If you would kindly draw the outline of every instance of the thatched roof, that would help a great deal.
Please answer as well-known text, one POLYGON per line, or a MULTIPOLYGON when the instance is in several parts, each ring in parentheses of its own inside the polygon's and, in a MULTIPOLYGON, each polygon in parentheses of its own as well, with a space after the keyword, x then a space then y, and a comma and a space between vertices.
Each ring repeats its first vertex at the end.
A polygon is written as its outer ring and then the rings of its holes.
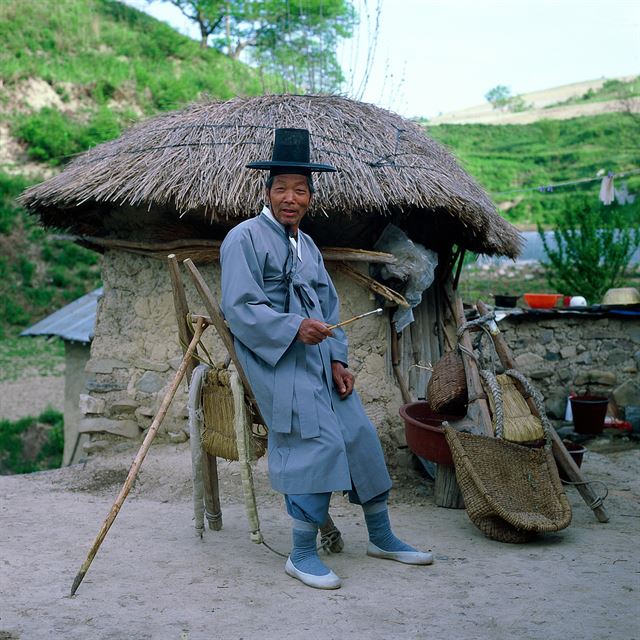
POLYGON ((442 234, 450 241, 484 253, 517 256, 521 242, 517 230, 500 217, 488 196, 442 146, 427 137, 420 125, 375 106, 335 96, 270 95, 254 98, 238 98, 225 102, 200 103, 138 123, 116 140, 99 145, 71 162, 60 174, 26 191, 21 201, 47 225, 74 228, 82 216, 125 208, 128 216, 142 216, 152 208, 224 224, 254 215, 262 200, 262 173, 244 168, 247 162, 270 158, 274 127, 304 127, 311 131, 312 161, 334 164, 340 173, 317 176, 317 191, 308 217, 317 221, 325 216, 334 224, 337 216, 368 224, 391 216, 420 237, 442 234))

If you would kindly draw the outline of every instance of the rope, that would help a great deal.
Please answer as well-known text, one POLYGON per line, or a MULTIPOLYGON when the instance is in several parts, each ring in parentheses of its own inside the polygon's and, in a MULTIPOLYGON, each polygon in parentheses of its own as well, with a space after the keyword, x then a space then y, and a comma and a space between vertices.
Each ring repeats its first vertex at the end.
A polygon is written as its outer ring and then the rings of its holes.
POLYGON ((600 496, 597 496, 591 504, 589 504, 589 508, 593 510, 602 506, 604 502, 608 495, 608 487, 605 482, 594 480, 596 481, 572 481, 561 479, 562 484, 574 486, 584 486, 593 484, 597 484, 601 485, 604 489, 604 495, 600 496))
MULTIPOLYGON (((340 532, 336 527, 322 536, 320 545, 316 547, 317 552, 323 550, 329 555, 333 553, 331 550, 331 546, 341 538, 340 532)), ((261 543, 272 552, 277 555, 284 558, 288 558, 290 554, 285 554, 275 549, 268 544, 263 537, 261 543)))
POLYGON ((480 374, 485 381, 494 399, 495 415, 495 438, 504 438, 504 413, 502 389, 499 384, 495 375, 491 372, 485 369, 480 370, 480 374))

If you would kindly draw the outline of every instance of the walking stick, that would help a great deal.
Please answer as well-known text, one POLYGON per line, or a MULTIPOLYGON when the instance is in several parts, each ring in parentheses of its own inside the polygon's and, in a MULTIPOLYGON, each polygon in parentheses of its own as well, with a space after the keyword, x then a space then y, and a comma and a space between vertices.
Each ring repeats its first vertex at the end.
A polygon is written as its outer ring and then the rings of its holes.
POLYGON ((186 372, 193 354, 206 325, 203 319, 199 318, 191 341, 170 388, 165 395, 161 405, 132 464, 124 484, 100 530, 86 558, 74 580, 70 595, 73 596, 84 578, 101 544, 119 512, 121 507, 130 491, 139 469, 154 438, 167 412, 171 402, 186 372))

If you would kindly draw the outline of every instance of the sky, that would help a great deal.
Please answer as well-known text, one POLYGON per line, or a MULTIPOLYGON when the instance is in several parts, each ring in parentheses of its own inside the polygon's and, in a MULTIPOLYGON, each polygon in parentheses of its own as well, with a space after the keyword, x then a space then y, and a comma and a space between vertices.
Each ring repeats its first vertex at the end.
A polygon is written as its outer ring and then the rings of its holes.
MULTIPOLYGON (((353 0, 361 16, 361 29, 356 37, 342 45, 338 56, 348 79, 347 94, 397 112, 406 117, 430 117, 483 103, 485 94, 496 85, 505 85, 516 95, 582 81, 634 75, 640 75, 640 0, 382 0, 374 62, 364 92, 360 91, 365 65, 363 61, 372 40, 373 14, 377 0, 353 0)), ((167 1, 124 0, 130 4, 170 24, 182 33, 198 38, 197 28, 167 1)))

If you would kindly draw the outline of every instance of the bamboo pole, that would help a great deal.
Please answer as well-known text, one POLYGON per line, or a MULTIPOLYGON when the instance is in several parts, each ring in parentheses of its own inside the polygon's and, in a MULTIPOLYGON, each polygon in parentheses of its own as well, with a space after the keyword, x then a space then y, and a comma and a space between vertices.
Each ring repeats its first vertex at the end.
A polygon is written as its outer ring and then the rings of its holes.
POLYGON ((123 486, 92 545, 90 551, 75 578, 72 586, 70 596, 74 595, 87 572, 99 548, 120 510, 124 501, 129 493, 137 475, 139 469, 157 432, 160 425, 165 417, 171 402, 187 370, 189 363, 206 325, 203 321, 199 321, 195 329, 194 335, 170 388, 165 395, 161 405, 130 468, 128 475, 123 486))
MULTIPOLYGON (((609 516, 601 501, 569 453, 557 432, 552 427, 551 432, 553 454, 557 464, 564 470, 570 481, 575 483, 576 488, 586 503, 593 511, 599 522, 609 522, 609 516)), ((490 330, 497 353, 505 369, 517 369, 515 359, 511 350, 496 324, 490 330)), ((533 415, 540 417, 532 397, 525 397, 527 403, 533 415)), ((480 315, 484 315, 489 311, 481 299, 476 302, 480 315)))

